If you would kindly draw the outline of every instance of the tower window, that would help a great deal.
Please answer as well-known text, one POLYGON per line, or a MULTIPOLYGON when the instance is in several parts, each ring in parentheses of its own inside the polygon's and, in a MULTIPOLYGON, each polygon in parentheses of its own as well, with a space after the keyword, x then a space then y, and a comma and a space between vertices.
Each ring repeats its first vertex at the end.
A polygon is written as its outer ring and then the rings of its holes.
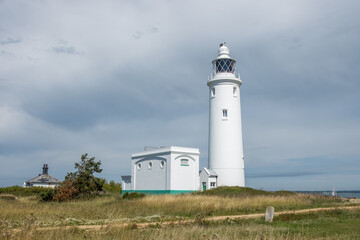
POLYGON ((226 109, 222 109, 222 115, 223 119, 227 119, 228 117, 228 110, 226 109))
POLYGON ((237 87, 233 87, 233 96, 236 97, 238 96, 238 88, 237 87))
POLYGON ((162 160, 160 163, 160 168, 164 168, 165 164, 164 160, 163 162, 162 160))
POLYGON ((141 163, 140 163, 137 165, 137 169, 140 170, 141 168, 141 163))
POLYGON ((151 169, 152 169, 152 162, 149 162, 148 164, 148 168, 151 169))
POLYGON ((215 88, 214 86, 211 90, 211 96, 214 97, 215 97, 215 88))

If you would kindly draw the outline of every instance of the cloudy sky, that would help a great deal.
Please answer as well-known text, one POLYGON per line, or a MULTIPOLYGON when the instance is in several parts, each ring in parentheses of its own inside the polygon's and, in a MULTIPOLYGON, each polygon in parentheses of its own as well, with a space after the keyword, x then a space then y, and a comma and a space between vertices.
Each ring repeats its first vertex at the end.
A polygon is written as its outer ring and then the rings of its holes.
POLYGON ((217 55, 218 43, 226 41, 232 55, 237 61, 237 70, 242 80, 241 95, 246 183, 249 187, 271 190, 328 190, 334 186, 339 190, 360 189, 360 1, 315 0, 233 1, 114 1, 92 1, 0 0, 0 186, 19 185, 40 173, 43 163, 49 163, 49 173, 62 180, 67 172, 74 170, 74 164, 86 152, 102 161, 102 177, 120 182, 121 175, 130 173, 130 154, 143 150, 145 146, 179 146, 200 148, 200 167, 207 166, 208 120, 208 89, 206 83, 212 69, 211 62, 217 55))

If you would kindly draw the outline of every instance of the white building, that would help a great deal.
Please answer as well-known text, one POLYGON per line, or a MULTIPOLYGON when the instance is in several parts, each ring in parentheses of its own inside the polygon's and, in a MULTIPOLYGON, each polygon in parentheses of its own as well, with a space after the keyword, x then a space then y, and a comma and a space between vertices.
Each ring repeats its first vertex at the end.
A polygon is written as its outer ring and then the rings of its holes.
POLYGON ((122 186, 123 192, 135 192, 156 194, 165 193, 179 193, 195 191, 199 190, 199 149, 193 148, 176 147, 172 146, 170 147, 163 147, 132 154, 131 159, 131 175, 122 176, 122 186))
POLYGON ((204 167, 200 174, 200 190, 202 191, 215 188, 217 187, 217 173, 213 170, 212 169, 208 169, 204 167))
POLYGON ((60 185, 61 181, 53 177, 48 174, 48 164, 44 164, 43 167, 43 172, 37 176, 25 182, 24 183, 24 187, 38 187, 55 188, 55 187, 60 185))
POLYGON ((213 72, 207 83, 209 90, 209 103, 210 107, 209 116, 209 144, 208 148, 209 152, 209 168, 215 171, 217 175, 217 186, 245 186, 244 167, 244 161, 242 135, 240 96, 240 87, 242 83, 239 76, 235 75, 235 65, 236 61, 230 57, 228 48, 223 44, 221 44, 218 53, 218 57, 212 61, 213 67, 213 72))

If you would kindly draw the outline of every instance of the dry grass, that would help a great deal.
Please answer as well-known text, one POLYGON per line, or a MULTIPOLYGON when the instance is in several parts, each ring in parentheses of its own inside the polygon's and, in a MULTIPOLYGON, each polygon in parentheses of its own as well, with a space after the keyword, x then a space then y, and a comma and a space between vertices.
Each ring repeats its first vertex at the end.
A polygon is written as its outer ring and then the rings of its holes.
POLYGON ((123 200, 117 196, 98 198, 93 200, 65 202, 64 203, 50 202, 49 203, 39 202, 37 198, 31 197, 20 197, 16 200, 10 201, 0 200, 0 220, 7 221, 10 227, 20 227, 25 226, 28 218, 34 218, 39 226, 89 225, 128 222, 142 222, 165 221, 182 218, 192 218, 198 215, 206 216, 231 215, 253 213, 262 213, 270 205, 275 207, 276 211, 285 210, 290 210, 322 206, 337 205, 342 205, 336 201, 332 201, 313 199, 305 195, 275 196, 222 197, 218 196, 190 195, 152 195, 141 199, 133 200, 123 200))
POLYGON ((213 240, 222 239, 358 239, 360 232, 359 226, 360 222, 360 211, 348 210, 334 210, 332 211, 296 215, 290 214, 275 218, 274 223, 265 223, 263 219, 245 220, 227 220, 215 222, 202 221, 202 220, 191 223, 166 225, 165 227, 158 225, 152 225, 146 228, 139 228, 134 224, 128 227, 120 226, 110 226, 95 230, 88 230, 75 228, 64 228, 44 230, 38 230, 30 224, 21 231, 14 232, 0 227, 1 239, 84 239, 88 238, 93 239, 121 239, 125 240, 132 239, 190 239, 209 239, 213 240))
MULTIPOLYGON (((10 197, 0 198, 0 239, 82 239, 86 238, 99 239, 241 239, 306 239, 307 229, 298 230, 297 225, 287 225, 280 221, 271 225, 255 220, 247 220, 237 221, 228 219, 224 221, 210 223, 202 217, 207 216, 232 215, 254 213, 264 213, 266 207, 270 205, 275 207, 276 211, 291 210, 324 206, 342 206, 347 204, 336 199, 305 195, 295 194, 294 195, 278 196, 268 195, 233 197, 194 195, 156 195, 134 200, 124 200, 115 195, 92 200, 57 203, 57 202, 41 203, 37 197, 19 197, 15 199, 10 197), (165 227, 154 225, 147 228, 137 228, 135 223, 147 222, 154 222, 196 218, 195 223, 177 224, 171 224, 165 227), (65 229, 65 226, 86 225, 97 225, 97 224, 109 226, 98 231, 73 228, 65 229), (114 223, 134 223, 131 227, 114 226, 114 223), (60 229, 44 230, 38 228, 47 226, 60 226, 60 229)), ((304 223, 305 227, 319 223, 321 218, 313 219, 313 214, 309 221, 304 223)), ((358 214, 354 217, 342 219, 344 223, 358 221, 360 224, 360 218, 358 214)), ((336 217, 330 216, 327 221, 334 223, 336 217)), ((303 219, 292 219, 290 215, 289 221, 299 222, 303 219)))
POLYGON ((142 208, 148 211, 158 212, 158 214, 168 214, 182 216, 193 216, 198 214, 207 215, 228 215, 246 213, 250 213, 263 212, 266 207, 270 205, 274 206, 278 210, 286 210, 298 209, 308 207, 311 205, 311 200, 304 196, 299 195, 285 196, 252 196, 240 198, 215 196, 191 195, 166 195, 164 196, 149 196, 138 201, 141 207, 142 208))

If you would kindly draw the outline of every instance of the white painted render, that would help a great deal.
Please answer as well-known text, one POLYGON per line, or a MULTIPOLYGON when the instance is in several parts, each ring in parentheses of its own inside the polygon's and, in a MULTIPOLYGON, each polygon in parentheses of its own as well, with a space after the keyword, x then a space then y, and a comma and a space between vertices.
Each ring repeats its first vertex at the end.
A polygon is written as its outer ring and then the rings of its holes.
POLYGON ((242 83, 239 76, 235 76, 235 65, 233 71, 227 72, 217 71, 216 66, 217 62, 221 59, 229 59, 235 64, 235 60, 230 57, 228 48, 224 45, 220 47, 217 59, 213 60, 214 70, 207 84, 209 88, 209 168, 213 170, 217 173, 217 186, 245 186, 244 167, 244 161, 242 135, 241 113, 240 96, 240 87, 242 83))
POLYGON ((176 147, 173 146, 169 147, 165 147, 154 149, 132 154, 131 158, 132 160, 132 169, 131 190, 189 190, 194 191, 199 189, 199 149, 193 148, 176 147))
POLYGON ((60 185, 60 183, 34 183, 26 184, 24 181, 24 187, 38 187, 51 188, 55 188, 55 187, 60 185))

